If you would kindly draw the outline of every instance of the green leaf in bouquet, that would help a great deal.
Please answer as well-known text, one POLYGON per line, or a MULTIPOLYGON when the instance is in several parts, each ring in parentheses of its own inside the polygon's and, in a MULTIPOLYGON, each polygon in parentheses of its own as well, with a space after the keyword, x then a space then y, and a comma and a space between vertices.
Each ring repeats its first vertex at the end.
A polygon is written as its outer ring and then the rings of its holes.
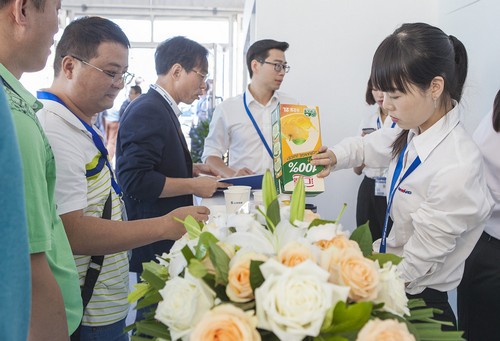
POLYGON ((258 329, 258 331, 263 341, 280 341, 280 340, 275 334, 270 331, 262 329, 258 329))
POLYGON ((336 224, 336 221, 332 220, 314 219, 310 224, 308 228, 309 229, 313 227, 322 225, 331 224, 336 224))
POLYGON ((204 264, 199 260, 196 258, 191 258, 188 265, 189 273, 193 276, 197 278, 203 278, 206 274, 207 276, 208 271, 204 264))
POLYGON ((190 215, 188 215, 185 219, 184 221, 174 216, 174 220, 183 223, 186 230, 190 239, 194 239, 198 237, 201 233, 201 231, 203 224, 190 215))
POLYGON ((154 289, 159 290, 163 288, 169 276, 167 268, 153 261, 147 263, 143 263, 143 271, 141 277, 144 281, 150 284, 154 289))
POLYGON ((280 216, 280 210, 279 203, 277 199, 276 199, 272 201, 268 207, 267 211, 265 213, 259 208, 256 209, 265 217, 267 224, 267 229, 274 233, 276 225, 280 222, 281 217, 280 216))
POLYGON ((143 320, 136 322, 136 329, 138 334, 142 334, 154 337, 162 338, 166 340, 171 340, 170 332, 166 326, 159 322, 154 320, 150 321, 143 320))
POLYGON ((294 224, 295 220, 303 221, 304 217, 305 207, 305 188, 304 181, 302 176, 300 176, 296 184, 292 194, 291 201, 290 219, 290 223, 294 224))
POLYGON ((267 169, 264 174, 263 176, 262 185, 262 194, 264 207, 266 208, 266 213, 269 209, 270 203, 277 199, 278 195, 277 194, 274 178, 269 169, 267 169))
POLYGON ((316 337, 315 336, 313 340, 316 341, 350 341, 349 339, 342 336, 336 335, 320 335, 316 337))
POLYGON ((223 249, 216 244, 210 244, 209 256, 211 261, 214 266, 216 274, 215 280, 217 284, 227 285, 228 281, 229 263, 230 259, 223 249))
POLYGON ((191 250, 188 245, 185 245, 181 250, 181 252, 183 255, 187 263, 189 264, 190 260, 193 258, 195 258, 195 256, 191 250))
POLYGON ((131 303, 135 302, 141 298, 149 291, 151 287, 149 283, 143 282, 139 283, 136 283, 134 286, 135 289, 131 292, 129 294, 127 298, 128 302, 131 303))
POLYGON ((392 264, 396 265, 400 263, 402 259, 402 257, 396 256, 398 255, 383 253, 374 253, 374 254, 366 256, 368 258, 374 261, 378 260, 380 267, 383 267, 384 264, 388 262, 392 262, 392 264))
POLYGON ((327 334, 334 334, 346 332, 357 331, 365 325, 370 318, 373 305, 371 302, 359 302, 348 305, 344 302, 340 301, 336 305, 333 311, 333 316, 330 327, 322 328, 321 332, 327 334))
POLYGON ((251 260, 250 265, 250 284, 253 291, 253 292, 264 283, 265 279, 261 272, 260 267, 264 262, 262 261, 251 260))
POLYGON ((152 290, 147 293, 146 294, 143 299, 139 300, 136 306, 136 309, 139 309, 147 307, 156 304, 162 300, 163 299, 159 292, 155 290, 152 290))
POLYGON ((334 221, 337 223, 339 223, 342 216, 345 211, 345 210, 347 206, 347 205, 348 204, 344 203, 342 208, 338 216, 337 215, 337 219, 334 221))
POLYGON ((196 258, 199 260, 203 259, 206 255, 209 249, 210 245, 215 244, 219 241, 218 240, 212 233, 208 232, 202 232, 199 237, 198 245, 197 245, 195 249, 196 251, 196 258))
POLYGON ((369 227, 368 223, 365 223, 357 228, 353 231, 350 237, 350 239, 356 241, 358 244, 364 256, 367 257, 371 255, 372 253, 372 244, 373 242, 371 233, 369 227))

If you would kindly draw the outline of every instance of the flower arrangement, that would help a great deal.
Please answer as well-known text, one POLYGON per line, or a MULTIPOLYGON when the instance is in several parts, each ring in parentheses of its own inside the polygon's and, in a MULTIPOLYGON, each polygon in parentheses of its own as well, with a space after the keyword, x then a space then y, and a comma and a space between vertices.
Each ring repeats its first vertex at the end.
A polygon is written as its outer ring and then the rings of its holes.
POLYGON ((305 211, 305 194, 303 180, 299 179, 288 207, 280 207, 271 173, 266 171, 263 181, 263 209, 258 209, 259 214, 241 214, 228 216, 224 223, 211 221, 203 226, 190 217, 183 221, 188 233, 174 244, 170 252, 158 257, 159 262, 144 263, 143 280, 129 296, 131 302, 139 300, 136 308, 154 307, 145 319, 127 327, 134 330, 133 340, 221 340, 285 340, 289 341, 302 340, 355 341, 378 340, 463 340, 460 332, 443 332, 439 321, 433 319, 434 310, 426 307, 422 300, 408 300, 396 267, 401 258, 390 254, 372 254, 371 237, 367 224, 359 227, 349 236, 339 223, 340 216, 335 222, 308 216, 305 211))

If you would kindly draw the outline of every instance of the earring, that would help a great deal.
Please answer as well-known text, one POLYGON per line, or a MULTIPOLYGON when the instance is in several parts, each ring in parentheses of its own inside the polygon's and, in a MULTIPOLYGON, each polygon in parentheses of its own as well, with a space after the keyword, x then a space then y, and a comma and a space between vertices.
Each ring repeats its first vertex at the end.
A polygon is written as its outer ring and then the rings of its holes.
POLYGON ((434 109, 437 109, 437 99, 434 98, 433 100, 434 102, 434 109))

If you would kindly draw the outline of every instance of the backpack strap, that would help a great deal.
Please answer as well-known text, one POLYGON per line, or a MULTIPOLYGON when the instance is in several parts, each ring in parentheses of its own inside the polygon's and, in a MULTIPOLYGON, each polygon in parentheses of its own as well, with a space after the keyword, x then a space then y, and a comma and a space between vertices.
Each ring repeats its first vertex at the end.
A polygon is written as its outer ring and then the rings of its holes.
MULTIPOLYGON (((84 284, 81 288, 81 292, 84 312, 91 298, 98 278, 101 270, 105 255, 100 255, 98 256, 91 256, 90 262, 86 274, 84 284)), ((112 206, 111 208, 112 195, 111 190, 105 203, 102 218, 110 220, 111 216, 112 206)), ((80 324, 75 332, 71 336, 71 341, 76 341, 80 340, 80 335, 81 321, 80 324)))

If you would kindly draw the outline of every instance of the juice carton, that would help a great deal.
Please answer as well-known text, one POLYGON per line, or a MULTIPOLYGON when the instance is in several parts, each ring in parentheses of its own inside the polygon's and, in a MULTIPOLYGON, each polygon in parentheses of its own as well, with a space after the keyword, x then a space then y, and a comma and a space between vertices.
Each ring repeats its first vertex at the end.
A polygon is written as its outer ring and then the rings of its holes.
POLYGON ((321 166, 315 166, 310 163, 311 158, 318 150, 322 146, 320 129, 319 110, 318 106, 311 106, 291 104, 280 104, 272 113, 272 125, 274 173, 277 190, 281 193, 292 193, 296 182, 301 175, 304 179, 306 194, 312 196, 324 192, 324 179, 317 178, 317 174, 324 168, 321 166))

